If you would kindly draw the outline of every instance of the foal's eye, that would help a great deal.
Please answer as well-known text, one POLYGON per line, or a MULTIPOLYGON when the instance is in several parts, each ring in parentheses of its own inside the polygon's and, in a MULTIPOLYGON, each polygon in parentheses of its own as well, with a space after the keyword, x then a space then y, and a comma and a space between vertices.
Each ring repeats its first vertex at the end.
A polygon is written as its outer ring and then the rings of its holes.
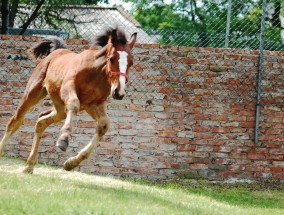
POLYGON ((112 63, 114 63, 114 58, 112 56, 110 59, 111 64, 112 63))

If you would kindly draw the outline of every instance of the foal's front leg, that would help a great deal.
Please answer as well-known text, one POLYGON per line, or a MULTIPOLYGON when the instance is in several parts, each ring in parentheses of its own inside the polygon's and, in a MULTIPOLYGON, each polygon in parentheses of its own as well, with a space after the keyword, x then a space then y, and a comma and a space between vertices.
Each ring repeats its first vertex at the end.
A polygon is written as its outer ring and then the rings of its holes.
POLYGON ((69 171, 78 166, 81 162, 89 157, 94 149, 98 144, 101 139, 104 135, 109 129, 110 125, 110 121, 107 115, 106 110, 106 104, 104 103, 96 107, 88 108, 86 110, 91 116, 93 119, 98 121, 97 127, 96 129, 96 133, 92 138, 90 142, 75 156, 68 159, 64 164, 64 169, 69 171))
POLYGON ((57 141, 56 146, 60 149, 65 152, 69 144, 69 136, 71 135, 72 129, 72 124, 74 116, 76 115, 80 108, 80 102, 79 100, 72 84, 70 84, 70 88, 64 91, 62 97, 64 98, 65 96, 66 115, 66 119, 64 124, 62 128, 61 127, 60 135, 57 141))

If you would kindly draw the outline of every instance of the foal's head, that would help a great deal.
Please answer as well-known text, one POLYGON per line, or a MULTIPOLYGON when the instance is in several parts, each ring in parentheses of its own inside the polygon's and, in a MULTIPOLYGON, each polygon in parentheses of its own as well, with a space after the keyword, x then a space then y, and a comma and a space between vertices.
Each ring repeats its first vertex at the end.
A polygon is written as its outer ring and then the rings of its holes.
POLYGON ((129 69, 133 64, 133 57, 131 51, 136 41, 137 33, 132 34, 129 43, 123 31, 116 29, 108 29, 105 34, 96 38, 95 44, 102 46, 107 45, 106 62, 106 71, 111 84, 111 93, 114 99, 121 100, 125 96, 126 92, 125 93, 126 84, 128 80, 128 75, 129 69))

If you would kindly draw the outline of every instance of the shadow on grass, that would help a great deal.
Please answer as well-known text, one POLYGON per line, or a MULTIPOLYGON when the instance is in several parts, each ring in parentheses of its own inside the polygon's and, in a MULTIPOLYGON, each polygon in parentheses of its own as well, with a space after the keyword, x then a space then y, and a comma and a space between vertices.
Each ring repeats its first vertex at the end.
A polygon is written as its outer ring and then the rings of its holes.
MULTIPOLYGON (((283 191, 272 191, 268 190, 264 191, 257 191, 253 192, 248 190, 246 186, 239 185, 234 187, 230 186, 214 186, 207 183, 203 186, 201 185, 197 188, 189 186, 180 186, 177 184, 170 183, 161 185, 139 180, 122 180, 113 178, 115 180, 143 186, 144 185, 157 189, 175 189, 184 194, 185 195, 194 195, 204 197, 210 199, 210 198, 218 202, 230 205, 235 205, 249 208, 253 207, 260 208, 284 209, 284 195, 283 191)), ((198 209, 191 205, 183 204, 179 200, 171 201, 166 198, 148 192, 134 191, 126 189, 122 186, 114 187, 101 186, 96 183, 88 182, 81 183, 81 181, 74 179, 68 179, 61 178, 60 180, 66 181, 63 184, 69 185, 70 180, 75 184, 76 189, 86 189, 101 193, 107 196, 111 195, 120 200, 122 199, 126 202, 142 202, 146 206, 154 203, 159 206, 174 210, 186 211, 193 210, 197 213, 202 213, 198 209)), ((5 159, 0 159, 0 165, 7 165, 14 169, 24 165, 24 162, 17 159, 3 158, 5 159)), ((45 178, 51 178, 53 177, 41 175, 36 175, 44 178, 42 180, 44 183, 45 178)), ((85 174, 91 177, 92 175, 85 174)), ((42 167, 44 165, 38 165, 42 167)))
POLYGON ((17 196, 17 201, 11 201, 10 197, 1 195, 4 206, 8 212, 19 212, 19 214, 26 214, 37 213, 45 208, 54 208, 53 213, 62 214, 67 210, 72 214, 82 214, 83 210, 88 210, 88 214, 111 214, 126 214, 135 214, 138 212, 142 214, 202 214, 200 209, 183 204, 181 201, 172 201, 167 198, 145 191, 132 189, 132 186, 137 186, 131 182, 125 182, 111 177, 95 176, 77 172, 71 173, 57 170, 56 168, 49 167, 43 171, 44 166, 39 165, 34 175, 24 175, 19 171, 24 167, 24 163, 8 159, 4 159, 0 158, 0 190, 4 189, 6 194, 12 193, 17 196), (25 207, 25 205, 31 203, 38 206, 35 208, 25 207), (92 178, 99 178, 99 181, 91 181, 92 178), (5 181, 5 175, 8 176, 9 180, 5 181), (74 178, 69 179, 64 177, 72 177, 74 174, 74 178), (83 179, 77 177, 82 175, 83 179), (102 185, 99 184, 102 179, 102 185), (114 184, 108 184, 109 181, 114 184))

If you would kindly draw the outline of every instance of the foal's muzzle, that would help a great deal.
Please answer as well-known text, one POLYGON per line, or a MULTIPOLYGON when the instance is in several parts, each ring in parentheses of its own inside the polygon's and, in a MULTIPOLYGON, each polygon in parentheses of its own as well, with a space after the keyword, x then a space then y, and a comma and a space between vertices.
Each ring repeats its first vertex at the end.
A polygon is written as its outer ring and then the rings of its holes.
POLYGON ((112 95, 115 100, 122 100, 124 97, 124 95, 120 95, 119 92, 119 90, 118 89, 114 89, 116 90, 112 93, 114 94, 112 95))

